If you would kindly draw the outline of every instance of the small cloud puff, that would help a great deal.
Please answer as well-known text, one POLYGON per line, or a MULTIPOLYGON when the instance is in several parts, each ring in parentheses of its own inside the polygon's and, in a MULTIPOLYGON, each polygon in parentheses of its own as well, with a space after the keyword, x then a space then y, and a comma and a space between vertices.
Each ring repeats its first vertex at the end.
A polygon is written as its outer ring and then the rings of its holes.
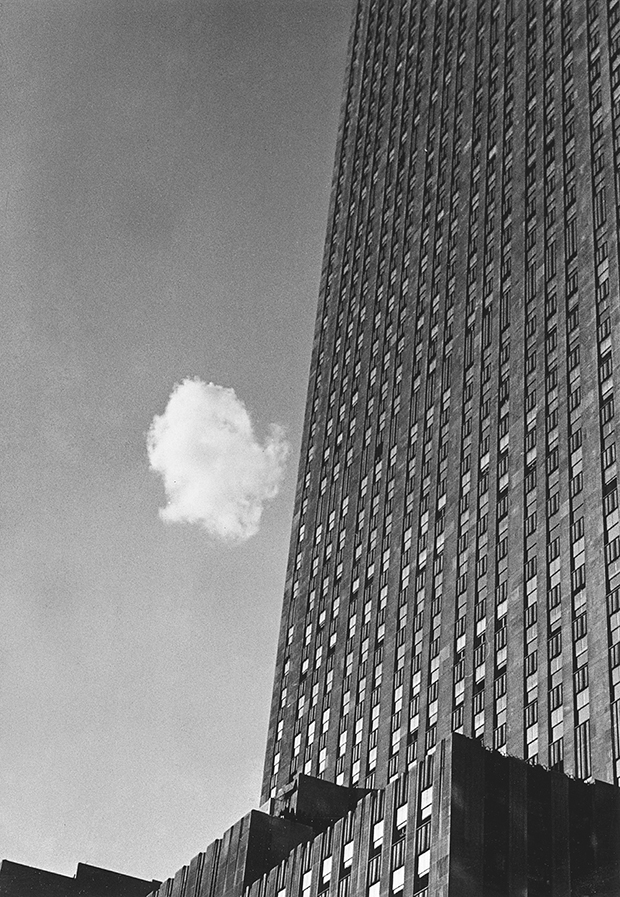
POLYGON ((280 427, 272 425, 269 437, 263 446, 256 439, 248 412, 233 390, 194 378, 185 380, 174 387, 164 413, 154 417, 147 435, 147 449, 151 468, 162 476, 168 504, 158 512, 164 521, 198 523, 213 536, 226 541, 243 541, 254 535, 258 530, 264 503, 277 494, 289 448, 280 427))

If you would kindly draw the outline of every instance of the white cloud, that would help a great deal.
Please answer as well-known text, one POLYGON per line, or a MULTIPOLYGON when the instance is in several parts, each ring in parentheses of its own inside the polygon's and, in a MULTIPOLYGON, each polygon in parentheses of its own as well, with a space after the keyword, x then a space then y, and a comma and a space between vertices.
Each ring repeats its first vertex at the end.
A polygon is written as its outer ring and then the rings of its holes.
POLYGON ((147 436, 147 448, 151 468, 162 476, 167 498, 166 507, 159 510, 163 521, 199 523, 212 535, 225 540, 238 541, 248 539, 257 532, 265 502, 277 494, 289 446, 280 427, 272 424, 269 437, 263 446, 257 441, 249 414, 233 390, 194 378, 185 380, 174 387, 164 413, 154 417, 147 436))

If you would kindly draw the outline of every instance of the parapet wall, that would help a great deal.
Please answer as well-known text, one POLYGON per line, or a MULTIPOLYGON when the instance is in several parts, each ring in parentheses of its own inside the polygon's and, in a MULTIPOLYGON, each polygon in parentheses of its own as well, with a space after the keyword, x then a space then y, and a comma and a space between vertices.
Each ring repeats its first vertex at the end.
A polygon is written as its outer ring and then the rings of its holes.
POLYGON ((363 793, 340 788, 332 805, 323 801, 332 785, 305 776, 267 806, 283 816, 252 812, 162 886, 152 897, 544 897, 620 897, 620 789, 602 782, 589 784, 486 749, 476 742, 457 735, 439 743, 435 751, 382 789, 363 793), (313 793, 322 809, 314 829, 311 824, 313 793), (329 823, 330 807, 338 807, 341 817, 329 823))

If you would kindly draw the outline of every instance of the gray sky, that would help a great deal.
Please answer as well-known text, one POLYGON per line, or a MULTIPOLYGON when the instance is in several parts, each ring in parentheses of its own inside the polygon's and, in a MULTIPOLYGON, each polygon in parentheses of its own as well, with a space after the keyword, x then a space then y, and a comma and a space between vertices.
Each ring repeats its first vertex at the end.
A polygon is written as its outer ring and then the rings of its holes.
POLYGON ((145 877, 165 878, 243 815, 258 799, 310 349, 352 0, 6 0, 2 4, 0 307, 1 483, 0 602, 0 856, 72 875, 78 860, 145 877), (234 389, 252 416, 257 438, 265 444, 272 421, 283 425, 292 448, 279 496, 265 504, 258 534, 236 545, 217 541, 196 524, 162 522, 157 512, 166 502, 161 478, 149 469, 145 437, 154 415, 162 415, 174 385, 191 376, 234 389))

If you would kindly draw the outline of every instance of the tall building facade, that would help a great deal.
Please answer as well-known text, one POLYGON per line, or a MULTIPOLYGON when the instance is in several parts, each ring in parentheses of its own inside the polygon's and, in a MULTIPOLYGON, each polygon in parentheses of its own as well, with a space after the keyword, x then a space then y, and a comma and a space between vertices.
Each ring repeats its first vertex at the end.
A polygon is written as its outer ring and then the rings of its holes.
POLYGON ((619 222, 620 187, 620 1, 589 0, 359 0, 352 30, 314 344, 263 785, 265 800, 299 772, 350 785, 380 788, 429 756, 452 732, 479 739, 489 748, 585 779, 620 782, 620 529, 616 451, 615 382, 620 376, 619 222))
POLYGON ((620 380, 620 0, 358 0, 353 21, 329 215, 263 781, 263 811, 253 811, 161 886, 160 897, 620 897, 620 553, 615 386, 620 380))

